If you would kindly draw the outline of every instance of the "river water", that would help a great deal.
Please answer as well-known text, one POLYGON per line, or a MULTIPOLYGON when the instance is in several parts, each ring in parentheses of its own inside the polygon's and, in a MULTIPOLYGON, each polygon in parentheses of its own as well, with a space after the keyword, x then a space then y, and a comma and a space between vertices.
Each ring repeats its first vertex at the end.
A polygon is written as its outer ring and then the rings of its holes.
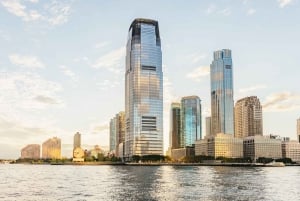
POLYGON ((191 200, 286 200, 293 201, 300 200, 300 167, 217 167, 199 166, 185 167, 163 166, 95 166, 47 165, 19 165, 0 165, 0 200, 35 200, 39 201, 46 200, 103 200, 107 201, 112 200, 191 200))

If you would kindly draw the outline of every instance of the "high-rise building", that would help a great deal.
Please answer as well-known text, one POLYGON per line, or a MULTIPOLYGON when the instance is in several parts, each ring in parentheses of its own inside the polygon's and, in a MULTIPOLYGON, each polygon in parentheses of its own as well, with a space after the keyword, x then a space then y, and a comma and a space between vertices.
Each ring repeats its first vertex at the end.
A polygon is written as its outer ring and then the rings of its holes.
POLYGON ((116 127, 116 117, 113 117, 110 121, 110 130, 109 145, 109 150, 111 153, 115 153, 116 151, 117 138, 116 127))
POLYGON ((77 148, 78 146, 80 149, 81 145, 81 134, 78 132, 76 132, 74 136, 73 149, 77 148))
POLYGON ((211 131, 211 117, 206 117, 206 123, 205 121, 206 125, 206 136, 210 136, 212 132, 211 131))
POLYGON ((180 115, 181 111, 181 107, 180 103, 173 103, 171 104, 170 119, 170 133, 169 138, 170 136, 169 143, 170 149, 175 149, 180 148, 181 134, 181 117, 180 115))
POLYGON ((125 157, 130 157, 133 155, 147 155, 156 154, 163 155, 163 83, 162 60, 161 45, 158 22, 150 19, 139 19, 134 20, 130 26, 129 31, 127 44, 126 57, 125 84, 125 117, 126 121, 125 142, 125 157))
POLYGON ((58 137, 54 137, 49 139, 42 144, 42 158, 47 159, 60 159, 61 157, 61 139, 57 138, 58 137))
POLYGON ((297 120, 297 135, 298 141, 300 144, 300 118, 298 119, 297 120))
POLYGON ((236 102, 235 107, 235 113, 234 117, 235 119, 234 123, 235 127, 235 131, 234 133, 235 137, 243 138, 245 137, 259 135, 263 135, 262 111, 262 107, 259 100, 256 96, 249 96, 251 97, 246 97, 241 99, 236 102))
POLYGON ((21 150, 21 159, 39 159, 40 157, 40 145, 38 144, 30 144, 28 145, 21 150))
POLYGON ((212 135, 216 135, 217 133, 234 134, 234 113, 233 106, 234 108, 233 93, 233 78, 231 50, 227 49, 222 49, 224 50, 219 50, 214 52, 214 59, 210 65, 211 87, 211 115, 212 135))
POLYGON ((183 97, 181 100, 181 121, 182 125, 181 128, 180 147, 192 146, 194 145, 196 140, 200 140, 202 136, 201 115, 201 101, 199 97, 197 96, 186 96, 188 97, 183 97))

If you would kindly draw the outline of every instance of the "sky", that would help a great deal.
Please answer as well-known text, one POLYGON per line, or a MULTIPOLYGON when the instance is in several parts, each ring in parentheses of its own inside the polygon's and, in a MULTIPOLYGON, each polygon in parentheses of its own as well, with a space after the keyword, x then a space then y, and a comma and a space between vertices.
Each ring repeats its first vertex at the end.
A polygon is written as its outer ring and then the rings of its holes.
POLYGON ((159 22, 162 47, 164 82, 164 149, 168 149, 169 137, 169 114, 171 102, 180 101, 182 96, 197 95, 202 99, 203 137, 205 133, 205 117, 210 115, 210 89, 209 66, 212 61, 213 51, 224 49, 232 49, 234 88, 234 100, 253 95, 257 96, 263 106, 263 129, 265 135, 274 134, 296 139, 296 121, 300 116, 300 62, 299 58, 300 32, 300 0, 219 0, 185 1, 181 0, 149 1, 130 0, 126 1, 116 0, 0 0, 0 158, 20 158, 20 150, 28 144, 41 144, 49 138, 56 136, 62 139, 62 155, 68 157, 72 155, 73 136, 77 131, 82 133, 82 148, 89 148, 97 144, 104 149, 109 145, 109 121, 117 113, 124 110, 125 94, 124 90, 125 48, 129 26, 135 18, 150 18, 159 22))

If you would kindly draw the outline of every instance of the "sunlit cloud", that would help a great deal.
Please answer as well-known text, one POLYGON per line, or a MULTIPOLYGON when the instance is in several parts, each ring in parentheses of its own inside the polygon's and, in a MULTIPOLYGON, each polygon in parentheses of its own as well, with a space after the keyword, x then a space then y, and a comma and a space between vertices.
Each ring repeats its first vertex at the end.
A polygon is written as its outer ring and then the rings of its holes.
POLYGON ((47 21, 52 25, 60 25, 65 23, 68 22, 69 18, 71 14, 71 5, 62 1, 53 1, 48 5, 46 6, 48 13, 47 21))
POLYGON ((9 56, 9 59, 12 64, 23 67, 35 69, 33 68, 44 68, 45 66, 37 57, 33 56, 25 55, 13 54, 9 56))
POLYGON ((279 93, 275 93, 268 96, 266 98, 262 105, 264 110, 270 112, 278 111, 280 112, 292 110, 300 109, 300 94, 289 92, 281 92, 279 93))
POLYGON ((121 47, 119 48, 114 50, 104 55, 97 59, 97 61, 91 66, 94 68, 103 68, 108 70, 114 73, 120 73, 121 71, 121 63, 123 63, 125 59, 125 47, 121 47))
POLYGON ((197 68, 196 68, 191 72, 186 75, 186 77, 191 79, 195 81, 201 81, 202 78, 207 77, 210 73, 210 67, 208 66, 201 66, 197 68))
POLYGON ((279 4, 279 7, 283 8, 293 3, 294 0, 277 0, 279 4))
POLYGON ((208 55, 201 53, 195 53, 188 55, 187 58, 188 59, 192 62, 191 63, 195 64, 196 63, 197 63, 202 60, 208 57, 206 56, 208 55))
POLYGON ((70 77, 73 81, 77 82, 78 80, 78 78, 74 72, 69 68, 67 66, 61 65, 60 68, 65 76, 70 77))

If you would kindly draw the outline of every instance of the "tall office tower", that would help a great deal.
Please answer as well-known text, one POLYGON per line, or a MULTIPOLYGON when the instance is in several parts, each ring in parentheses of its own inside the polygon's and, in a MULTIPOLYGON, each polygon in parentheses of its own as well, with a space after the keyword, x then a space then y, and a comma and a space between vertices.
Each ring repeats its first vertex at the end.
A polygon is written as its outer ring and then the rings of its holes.
POLYGON ((180 148, 181 126, 181 119, 180 115, 181 107, 180 103, 173 103, 171 104, 170 119, 170 133, 169 137, 170 137, 169 141, 169 145, 171 149, 175 149, 180 148))
POLYGON ((47 159, 60 159, 61 157, 61 139, 57 138, 58 137, 54 137, 49 139, 42 144, 42 158, 47 159))
POLYGON ((210 136, 211 134, 211 117, 206 117, 206 136, 210 136))
POLYGON ((159 31, 158 22, 150 19, 135 19, 130 26, 129 31, 127 44, 126 57, 125 86, 125 117, 126 121, 125 140, 125 157, 130 157, 133 155, 148 155, 155 154, 163 155, 163 83, 162 60, 161 44, 159 31))
POLYGON ((122 111, 117 114, 116 115, 116 146, 118 147, 119 144, 124 142, 125 140, 125 112, 122 111))
POLYGON ((116 152, 117 139, 116 126, 116 117, 113 117, 110 121, 110 130, 109 145, 109 151, 112 152, 116 152))
POLYGON ((298 119, 297 120, 297 133, 298 141, 300 144, 300 118, 298 119))
POLYGON ((233 95, 233 84, 232 65, 231 50, 227 49, 222 49, 224 50, 219 50, 214 52, 214 59, 210 65, 211 87, 211 117, 212 131, 212 135, 216 135, 217 133, 234 134, 234 113, 233 106, 234 108, 233 95))
POLYGON ((192 146, 194 145, 196 140, 200 140, 202 138, 201 113, 201 101, 199 97, 197 96, 189 96, 185 97, 182 97, 181 102, 181 124, 182 122, 181 130, 180 147, 192 146))
POLYGON ((80 149, 81 145, 81 134, 78 132, 76 132, 74 136, 73 149, 77 148, 78 146, 80 149))
POLYGON ((262 107, 259 100, 256 96, 249 96, 251 97, 246 97, 241 99, 236 102, 235 107, 234 119, 235 131, 234 133, 235 137, 243 138, 245 137, 259 135, 263 135, 262 111, 262 107))

